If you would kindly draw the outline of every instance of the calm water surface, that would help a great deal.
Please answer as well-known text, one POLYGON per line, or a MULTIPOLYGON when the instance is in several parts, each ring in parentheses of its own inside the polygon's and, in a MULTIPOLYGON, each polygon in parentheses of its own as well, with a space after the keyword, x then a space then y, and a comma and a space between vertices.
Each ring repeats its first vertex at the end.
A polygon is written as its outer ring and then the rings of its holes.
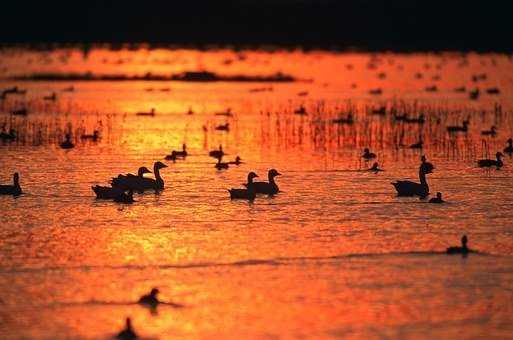
POLYGON ((24 95, 10 95, 0 103, 0 124, 19 131, 19 141, 0 143, 1 183, 11 182, 12 172, 19 171, 24 192, 19 198, 1 197, 0 262, 0 338, 109 338, 122 328, 126 316, 130 316, 138 333, 146 338, 416 338, 513 338, 513 158, 506 156, 502 170, 477 169, 476 161, 503 149, 513 133, 513 62, 503 55, 383 55, 287 52, 162 50, 113 51, 97 49, 85 56, 75 50, 37 52, 5 49, 0 55, 0 89, 16 85, 29 91, 24 95), (294 83, 171 82, 145 81, 107 82, 58 82, 12 81, 10 77, 41 72, 113 74, 165 74, 200 69, 224 74, 270 75, 280 71, 302 80, 294 83), (110 178, 159 161, 186 142, 190 156, 161 171, 167 187, 161 194, 136 194, 132 206, 95 200, 91 185, 107 185, 110 178), (436 168, 428 177, 431 193, 442 192, 448 204, 434 206, 416 198, 398 198, 390 182, 400 179, 418 180, 419 160, 424 153, 436 168), (282 192, 274 197, 258 197, 254 202, 230 201, 227 189, 241 186, 250 170, 265 178, 269 168, 277 168, 283 175, 277 179, 282 192), (154 287, 160 288, 162 300, 181 304, 185 307, 160 306, 155 313, 133 302, 154 287), (228 161, 239 155, 246 163, 218 172, 207 152, 222 144, 228 161), (445 247, 458 244, 463 233, 469 236, 470 246, 482 252, 466 257, 444 255, 445 247), (397 123, 391 114, 395 108, 414 117, 424 112, 426 121, 424 125, 397 123), (363 147, 370 147, 384 171, 378 174, 361 171, 373 164, 361 160, 363 147), (445 128, 470 118, 469 133, 450 137, 445 128), (63 151, 57 146, 69 129, 77 145, 73 150, 63 151), (353 111, 355 124, 337 127, 330 120, 353 111), (459 86, 482 89, 480 100, 470 101, 468 93, 454 93, 459 86), (80 141, 79 135, 99 128, 102 138, 97 143, 80 141), (387 105, 386 116, 371 115, 370 108, 387 105), (10 115, 11 110, 26 107, 30 113, 25 117, 10 115), (135 116, 135 112, 156 109, 156 117, 135 116), (423 152, 407 148, 422 136, 423 152), (499 129, 496 137, 480 136, 493 125, 499 129), (57 91, 57 102, 44 102, 41 98, 57 91), (230 132, 216 131, 215 126, 230 122, 230 132), (502 94, 489 96, 485 89, 498 86, 502 94), (382 96, 369 95, 369 89, 383 88, 382 96), (215 116, 229 107, 234 117, 215 116), (471 76, 486 73, 487 79, 474 82, 471 76), (309 115, 292 114, 302 104, 309 115), (426 92, 425 87, 436 85, 438 92, 426 92), (75 92, 61 91, 73 85, 75 92))

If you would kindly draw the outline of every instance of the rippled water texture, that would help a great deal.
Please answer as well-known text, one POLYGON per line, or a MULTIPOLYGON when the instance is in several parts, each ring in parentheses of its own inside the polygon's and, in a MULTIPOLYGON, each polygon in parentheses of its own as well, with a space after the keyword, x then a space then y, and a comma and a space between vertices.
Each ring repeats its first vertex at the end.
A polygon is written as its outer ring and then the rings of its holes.
POLYGON ((504 149, 507 139, 513 136, 513 61, 505 55, 444 54, 378 55, 318 52, 153 50, 57 50, 47 53, 13 49, 0 52, 0 89, 17 86, 28 93, 8 95, 0 103, 0 127, 18 131, 17 141, 0 142, 1 183, 10 183, 12 174, 19 171, 24 194, 17 198, 0 196, 0 338, 107 338, 115 335, 129 315, 138 334, 148 338, 311 338, 513 338, 513 240, 512 225, 513 159, 506 155, 503 169, 479 169, 476 162, 504 149), (151 165, 174 150, 179 150, 185 142, 190 156, 161 170, 167 188, 160 194, 136 194, 132 205, 96 200, 91 185, 108 185, 110 178, 151 165), (279 83, 147 81, 20 81, 11 78, 44 73, 142 76, 146 74, 166 75, 203 69, 221 75, 267 76, 282 72, 299 81, 279 83), (431 193, 442 192, 447 204, 437 205, 415 198, 398 198, 390 182, 400 179, 417 180, 421 154, 436 166, 428 178, 431 193), (230 201, 227 189, 241 186, 250 170, 265 180, 271 167, 284 174, 276 179, 282 192, 274 197, 259 196, 254 202, 230 201), (162 300, 182 304, 182 309, 163 304, 155 312, 134 303, 154 286, 160 288, 162 300), (245 163, 219 172, 207 152, 222 145, 229 161, 239 155, 245 163), (445 255, 446 246, 459 245, 461 235, 468 234, 470 247, 481 252, 467 257, 445 255), (386 170, 377 174, 363 171, 373 164, 360 158, 366 146, 376 153, 379 165, 386 170), (450 136, 445 129, 466 119, 470 121, 468 133, 450 136), (394 115, 426 116, 423 125, 395 121, 394 115), (68 151, 58 148, 68 130, 77 146, 68 151), (96 142, 81 140, 80 135, 98 129, 102 138, 96 142), (353 113, 353 125, 336 125, 331 120, 353 113), (493 124, 498 128, 496 137, 480 135, 493 124), (422 151, 407 147, 420 139, 425 143, 422 151), (13 109, 28 108, 26 116, 11 116, 13 109), (468 92, 479 87, 481 97, 472 101, 468 92), (214 129, 225 122, 231 124, 228 132, 214 129), (156 108, 155 117, 135 115, 156 108), (231 107, 232 117, 214 115, 231 107), (41 99, 56 91, 56 102, 41 99), (293 114, 302 104, 308 115, 293 114), (368 90, 381 88, 382 95, 371 95, 368 90), (496 95, 485 92, 494 86, 501 91, 496 95), (386 115, 372 114, 384 105, 386 115), (453 91, 464 85, 466 93, 453 91), (438 91, 425 91, 435 85, 438 91))

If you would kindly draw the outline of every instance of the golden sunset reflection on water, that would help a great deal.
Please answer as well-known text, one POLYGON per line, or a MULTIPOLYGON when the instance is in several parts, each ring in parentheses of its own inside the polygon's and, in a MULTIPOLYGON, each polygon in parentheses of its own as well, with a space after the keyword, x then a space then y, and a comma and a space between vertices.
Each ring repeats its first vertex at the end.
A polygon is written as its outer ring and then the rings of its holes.
POLYGON ((97 48, 84 55, 80 50, 30 51, 19 48, 0 52, 0 89, 16 86, 27 91, 26 95, 10 95, 0 103, 0 128, 16 128, 19 140, 1 143, 2 184, 10 182, 12 173, 19 171, 24 194, 18 198, 0 196, 3 224, 0 233, 0 338, 110 338, 122 328, 126 317, 130 315, 136 331, 145 338, 455 338, 508 338, 512 333, 513 236, 511 228, 512 157, 506 156, 501 170, 477 168, 477 159, 494 156, 513 135, 512 61, 508 56, 487 54, 379 54, 287 51, 175 50, 112 50, 97 48), (271 76, 279 72, 297 78, 297 82, 74 81, 36 81, 11 79, 43 73, 141 76, 147 74, 168 76, 187 71, 209 71, 221 75, 271 76), (160 170, 166 186, 162 193, 135 194, 132 205, 96 200, 90 186, 105 185, 118 174, 135 173, 142 165, 152 170, 157 159, 169 166, 160 170), (437 206, 415 198, 398 198, 390 182, 401 179, 417 180, 421 154, 436 166, 428 178, 431 193, 442 192, 447 203, 437 206), (241 187, 252 170, 264 181, 271 167, 284 174, 276 179, 282 192, 272 198, 260 196, 252 203, 230 200, 227 189, 241 187), (135 302, 154 287, 159 287, 162 300, 182 305, 182 309, 163 304, 153 312, 135 302), (444 255, 447 246, 458 245, 462 234, 468 234, 470 247, 483 252, 466 257, 444 255), (207 155, 222 144, 226 162, 241 156, 243 164, 221 171, 214 169, 215 160, 207 155), (365 146, 374 151, 384 172, 376 174, 364 171, 373 164, 361 159, 365 146), (396 122, 393 111, 426 116, 424 125, 396 122), (446 127, 459 124, 469 118, 469 133, 450 137, 446 127), (167 161, 163 158, 186 143, 188 154, 185 160, 167 161), (66 151, 58 147, 69 130, 76 148, 66 151), (97 142, 81 140, 80 135, 98 129, 102 138, 97 142), (334 125, 331 120, 346 117, 350 112, 355 116, 353 125, 334 125), (471 101, 468 92, 479 86, 481 98, 471 101), (421 137, 425 145, 422 151, 408 148, 421 137), (480 134, 496 124, 497 137, 480 134), (11 115, 12 111, 27 107, 27 117, 11 115), (383 105, 387 108, 384 116, 371 113, 383 105), (472 75, 487 74, 486 80, 472 81, 472 75), (494 86, 501 90, 498 96, 485 92, 494 86), (56 91, 56 102, 41 99, 56 91), (155 117, 135 114, 156 109, 155 117), (308 115, 293 114, 303 104, 308 115), (230 109, 234 117, 215 115, 230 109), (229 132, 215 129, 229 122, 229 132), (456 93, 454 89, 465 85, 466 93, 456 93), (368 94, 379 87, 383 95, 368 94), (436 92, 425 90, 436 84, 436 92), (74 92, 62 91, 73 85, 74 92))

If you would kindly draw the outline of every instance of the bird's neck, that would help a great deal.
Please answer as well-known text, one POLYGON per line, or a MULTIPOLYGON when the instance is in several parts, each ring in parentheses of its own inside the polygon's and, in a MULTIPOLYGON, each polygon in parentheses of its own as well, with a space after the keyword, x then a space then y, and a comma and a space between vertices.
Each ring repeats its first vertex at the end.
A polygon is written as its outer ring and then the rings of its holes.
POLYGON ((158 182, 162 182, 162 178, 161 178, 159 169, 158 167, 154 167, 154 170, 155 178, 158 182))
POLYGON ((426 176, 424 172, 420 170, 419 172, 419 176, 420 182, 421 184, 427 186, 426 176))
POLYGON ((269 183, 274 184, 275 183, 274 178, 274 176, 270 175, 268 177, 269 183))

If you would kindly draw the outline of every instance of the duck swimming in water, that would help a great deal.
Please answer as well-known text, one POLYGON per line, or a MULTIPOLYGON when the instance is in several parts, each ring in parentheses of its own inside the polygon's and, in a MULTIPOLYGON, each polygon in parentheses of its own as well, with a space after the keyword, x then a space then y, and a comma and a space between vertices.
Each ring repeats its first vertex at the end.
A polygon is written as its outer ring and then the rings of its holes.
POLYGON ((222 124, 215 127, 215 130, 222 131, 229 131, 230 127, 229 129, 229 123, 224 123, 226 124, 222 124))
POLYGON ((376 158, 376 154, 370 152, 369 148, 365 148, 364 150, 364 154, 361 156, 365 159, 368 160, 376 158))
MULTIPOLYGON (((138 192, 142 192, 146 190, 154 190, 159 191, 164 189, 164 182, 160 175, 160 169, 168 167, 160 161, 154 162, 154 169, 155 179, 143 177, 140 173, 136 176, 129 174, 125 176, 120 174, 117 178, 113 178, 111 182, 112 186, 120 188, 124 190, 133 190, 138 192)), ((143 173, 151 173, 146 167, 143 173)))
POLYGON ((94 129, 93 134, 83 134, 81 137, 82 140, 88 140, 97 141, 99 138, 99 131, 94 129))
POLYGON ((122 340, 130 340, 137 339, 138 337, 132 327, 131 320, 128 316, 126 319, 126 324, 124 329, 117 334, 116 338, 122 340))
POLYGON ((144 167, 140 167, 138 170, 138 174, 137 175, 131 174, 130 173, 125 175, 119 174, 116 178, 112 178, 111 183, 113 186, 119 189, 125 190, 129 190, 130 188, 130 183, 135 182, 139 181, 138 180, 143 178, 145 173, 151 173, 151 172, 148 168, 144 167))
POLYGON ((481 131, 481 135, 486 136, 492 136, 492 137, 497 135, 497 129, 495 125, 491 126, 490 130, 485 130, 481 131))
POLYGON ((468 130, 469 121, 468 120, 464 120, 466 121, 463 121, 462 126, 448 126, 447 129, 448 132, 451 133, 463 132, 467 132, 468 130))
POLYGON ((497 169, 501 168, 503 166, 503 162, 501 158, 504 156, 501 152, 497 152, 496 155, 496 160, 487 159, 483 159, 478 161, 478 166, 481 167, 493 167, 493 166, 497 167, 497 169))
POLYGON ((188 155, 186 148, 186 144, 183 144, 182 147, 182 151, 179 151, 173 150, 170 155, 166 155, 165 158, 167 160, 171 160, 176 163, 176 159, 179 157, 184 158, 188 155))
POLYGON ((216 158, 223 157, 225 154, 222 148, 222 145, 219 145, 219 149, 218 150, 214 150, 209 152, 209 156, 212 157, 216 158))
POLYGON ((391 183, 395 188, 399 196, 418 196, 422 198, 426 197, 429 193, 429 187, 426 180, 426 174, 432 173, 434 167, 431 163, 423 162, 419 168, 419 175, 420 183, 409 181, 399 181, 391 183))
POLYGON ((247 179, 248 183, 245 185, 247 189, 235 189, 233 188, 228 190, 230 194, 230 198, 233 199, 242 199, 253 200, 256 198, 256 194, 255 187, 253 181, 254 178, 258 177, 257 173, 251 172, 248 175, 247 179))
POLYGON ((228 164, 237 165, 238 165, 242 164, 242 159, 238 156, 237 155, 234 161, 229 161, 228 164))
POLYGON ((463 235, 462 239, 461 237, 461 242, 462 246, 460 247, 455 246, 449 247, 446 249, 446 253, 450 255, 456 254, 460 254, 465 255, 474 251, 468 248, 467 246, 468 240, 466 235, 463 235))
POLYGON ((150 293, 141 297, 138 301, 138 303, 152 307, 156 307, 159 303, 162 303, 158 300, 157 295, 159 294, 159 290, 157 288, 153 288, 150 293))
MULTIPOLYGON (((261 194, 274 195, 278 193, 279 192, 279 188, 274 179, 277 176, 282 175, 275 169, 270 169, 268 172, 268 178, 269 182, 255 182, 253 183, 255 190, 256 193, 261 194)), ((249 181, 246 185, 245 183, 244 186, 248 187, 249 183, 249 181)))
POLYGON ((510 138, 507 140, 508 146, 502 150, 506 153, 511 154, 509 155, 513 154, 513 139, 511 138, 510 138))
POLYGON ((20 187, 19 180, 19 174, 14 172, 13 177, 13 185, 0 185, 0 195, 8 195, 19 196, 22 192, 21 185, 20 187))
POLYGON ((188 154, 186 148, 186 144, 184 144, 186 143, 182 144, 182 151, 175 151, 177 157, 180 157, 185 158, 188 154))
POLYGON ((68 132, 65 136, 65 141, 60 144, 60 147, 63 149, 69 149, 74 148, 74 144, 71 141, 71 136, 68 132))
POLYGON ((432 203, 442 203, 446 202, 442 199, 442 193, 438 192, 437 193, 436 198, 432 198, 427 202, 432 203))

